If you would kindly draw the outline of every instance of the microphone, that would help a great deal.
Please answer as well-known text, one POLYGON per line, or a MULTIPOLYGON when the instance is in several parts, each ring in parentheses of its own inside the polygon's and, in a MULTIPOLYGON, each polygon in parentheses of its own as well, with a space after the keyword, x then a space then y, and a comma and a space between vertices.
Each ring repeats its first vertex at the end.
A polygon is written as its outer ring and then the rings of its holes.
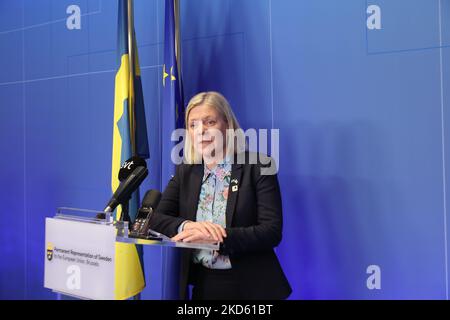
POLYGON ((145 168, 147 168, 147 164, 145 160, 137 156, 133 156, 133 157, 125 161, 122 165, 120 169, 118 174, 118 178, 120 182, 124 181, 137 167, 141 166, 145 168))
POLYGON ((154 211, 157 207, 161 198, 161 194, 162 193, 157 190, 152 189, 152 190, 147 191, 143 199, 142 204, 140 210, 149 211, 154 211))
POLYGON ((124 181, 122 181, 105 208, 103 212, 110 212, 114 211, 117 206, 124 203, 124 202, 128 201, 132 194, 139 186, 142 182, 148 175, 148 169, 143 166, 138 166, 131 172, 124 181))

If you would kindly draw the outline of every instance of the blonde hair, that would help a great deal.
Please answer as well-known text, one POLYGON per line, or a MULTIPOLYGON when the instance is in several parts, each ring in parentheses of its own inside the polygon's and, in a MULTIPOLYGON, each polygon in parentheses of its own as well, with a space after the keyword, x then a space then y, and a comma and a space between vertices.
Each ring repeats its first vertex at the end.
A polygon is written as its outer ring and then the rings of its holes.
MULTIPOLYGON (((229 103, 223 95, 217 92, 212 91, 210 92, 203 92, 196 95, 190 100, 185 113, 185 122, 187 132, 188 130, 188 121, 191 110, 196 107, 202 105, 207 105, 213 107, 222 117, 226 121, 228 128, 226 135, 226 156, 230 156, 236 154, 242 146, 239 145, 240 139, 236 144, 235 131, 241 128, 233 112, 229 103)), ((184 149, 184 154, 185 162, 189 164, 200 163, 202 160, 201 155, 195 152, 194 147, 189 134, 186 133, 184 149)))

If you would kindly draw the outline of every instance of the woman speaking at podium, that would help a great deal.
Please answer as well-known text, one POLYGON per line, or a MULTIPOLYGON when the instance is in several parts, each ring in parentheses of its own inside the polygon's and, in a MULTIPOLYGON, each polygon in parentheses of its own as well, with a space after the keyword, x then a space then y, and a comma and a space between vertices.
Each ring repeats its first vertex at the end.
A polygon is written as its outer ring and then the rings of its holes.
POLYGON ((247 299, 285 299, 290 295, 291 289, 273 249, 279 244, 282 238, 282 209, 280 191, 276 173, 267 176, 260 173, 270 159, 266 157, 265 161, 260 161, 262 155, 257 155, 258 161, 249 161, 251 153, 237 151, 244 150, 239 144, 234 133, 240 127, 227 100, 218 92, 206 92, 197 95, 191 99, 186 110, 185 122, 187 131, 184 149, 185 163, 177 166, 175 176, 169 181, 150 223, 151 228, 172 238, 172 240, 195 243, 220 243, 220 250, 183 250, 181 258, 180 297, 186 300, 188 284, 193 284, 192 300, 247 299))

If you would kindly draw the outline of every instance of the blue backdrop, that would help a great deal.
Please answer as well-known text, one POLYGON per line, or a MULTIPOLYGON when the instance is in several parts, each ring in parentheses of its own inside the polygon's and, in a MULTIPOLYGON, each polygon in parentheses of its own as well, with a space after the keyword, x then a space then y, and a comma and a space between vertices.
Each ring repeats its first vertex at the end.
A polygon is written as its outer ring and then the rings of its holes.
MULTIPOLYGON (((450 0, 276 0, 181 0, 182 48, 182 66, 186 98, 205 90, 218 90, 228 98, 244 128, 280 128, 280 179, 284 210, 284 239, 276 251, 294 290, 292 299, 335 299, 448 298, 448 199, 450 132, 450 0), (371 266, 376 266, 381 287, 371 289, 371 266)), ((110 195, 114 78, 116 69, 117 0, 0 0, 0 257, 0 298, 33 299, 55 299, 55 294, 43 288, 44 242, 44 222, 60 205, 101 209, 110 195), (81 29, 69 30, 66 24, 70 4, 81 8, 81 29)), ((151 150, 150 174, 143 187, 162 189, 160 133, 164 0, 135 0, 136 24, 151 150)), ((161 267, 161 250, 146 247, 145 258, 148 285, 142 298, 154 299, 161 296, 161 267)))

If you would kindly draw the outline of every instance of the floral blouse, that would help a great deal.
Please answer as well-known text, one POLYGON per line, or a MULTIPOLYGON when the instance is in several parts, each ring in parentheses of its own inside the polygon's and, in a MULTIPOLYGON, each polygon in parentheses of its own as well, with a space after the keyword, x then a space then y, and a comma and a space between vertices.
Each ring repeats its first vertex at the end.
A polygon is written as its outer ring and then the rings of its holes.
MULTIPOLYGON (((231 176, 231 164, 225 160, 225 162, 217 165, 213 170, 209 169, 205 164, 204 172, 196 217, 196 221, 207 221, 226 227, 226 209, 228 196, 228 192, 231 176)), ((232 268, 229 256, 219 255, 218 251, 208 250, 195 250, 194 252, 193 259, 194 263, 200 263, 207 268, 216 269, 228 269, 232 268)))

